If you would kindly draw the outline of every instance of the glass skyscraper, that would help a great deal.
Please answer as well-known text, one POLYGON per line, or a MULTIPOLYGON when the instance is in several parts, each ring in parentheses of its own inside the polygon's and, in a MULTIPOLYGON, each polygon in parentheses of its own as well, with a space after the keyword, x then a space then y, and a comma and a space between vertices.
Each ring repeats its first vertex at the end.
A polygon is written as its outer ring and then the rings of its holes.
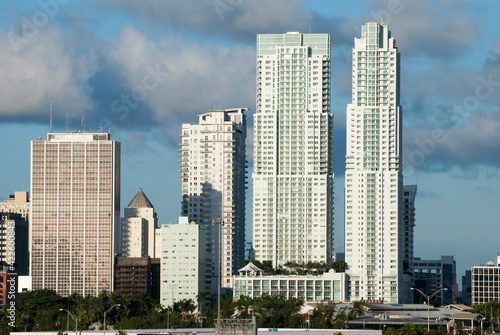
POLYGON ((332 149, 333 117, 330 111, 330 34, 303 34, 296 32, 288 32, 284 34, 271 34, 257 35, 257 105, 254 117, 253 217, 253 244, 256 259, 260 261, 271 261, 276 267, 291 261, 300 263, 309 261, 330 262, 333 249, 333 178, 332 149))
POLYGON ((385 302, 404 302, 409 291, 409 279, 403 276, 403 247, 404 233, 402 215, 402 171, 401 167, 402 149, 402 113, 399 101, 399 65, 400 57, 387 25, 372 22, 363 25, 361 38, 356 38, 352 54, 352 103, 347 106, 346 138, 345 209, 345 259, 349 267, 351 300, 381 300, 385 302))

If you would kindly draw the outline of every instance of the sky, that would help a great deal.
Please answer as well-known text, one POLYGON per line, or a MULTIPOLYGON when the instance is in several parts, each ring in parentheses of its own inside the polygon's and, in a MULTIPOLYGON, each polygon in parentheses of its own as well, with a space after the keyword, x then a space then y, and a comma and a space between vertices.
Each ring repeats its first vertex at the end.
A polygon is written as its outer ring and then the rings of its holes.
MULTIPOLYGON (((403 171, 405 184, 417 184, 415 242, 415 257, 438 259, 442 255, 454 255, 457 263, 457 280, 460 285, 465 270, 494 258, 500 247, 500 58, 500 5, 499 1, 420 0, 360 1, 238 0, 51 0, 0 2, 0 133, 3 139, 0 145, 0 200, 7 199, 14 191, 29 190, 30 142, 49 132, 50 99, 53 98, 53 131, 110 131, 112 138, 122 143, 121 202, 122 211, 141 187, 155 207, 161 224, 175 222, 180 214, 180 181, 178 169, 178 142, 182 123, 197 123, 197 116, 215 108, 248 107, 249 136, 246 142, 251 174, 253 112, 255 108, 256 34, 294 31, 332 34, 332 76, 331 111, 334 115, 335 227, 335 252, 344 252, 343 201, 345 157, 345 109, 351 98, 351 48, 364 23, 382 21, 389 26, 401 56, 401 103, 403 110, 403 171)), ((251 186, 247 196, 247 240, 251 240, 251 186)))

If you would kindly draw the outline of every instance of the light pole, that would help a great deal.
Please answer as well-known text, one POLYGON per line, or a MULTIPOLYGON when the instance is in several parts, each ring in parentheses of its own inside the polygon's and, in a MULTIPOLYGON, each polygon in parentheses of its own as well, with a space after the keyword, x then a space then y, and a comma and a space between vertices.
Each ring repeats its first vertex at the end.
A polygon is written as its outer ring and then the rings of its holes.
POLYGON ((119 307, 122 305, 120 304, 114 304, 114 305, 110 307, 107 311, 104 312, 104 335, 106 334, 106 315, 115 307, 119 307))
POLYGON ((59 311, 66 311, 71 317, 75 322, 75 334, 77 334, 78 329, 77 331, 78 323, 77 318, 70 312, 68 311, 70 310, 64 309, 59 309, 59 311))
POLYGON ((448 289, 446 288, 442 288, 436 291, 430 295, 428 295, 421 291, 420 289, 416 288, 410 288, 411 290, 415 290, 419 292, 423 297, 427 299, 428 313, 428 332, 430 335, 430 299, 432 299, 435 295, 441 291, 445 291, 448 289))

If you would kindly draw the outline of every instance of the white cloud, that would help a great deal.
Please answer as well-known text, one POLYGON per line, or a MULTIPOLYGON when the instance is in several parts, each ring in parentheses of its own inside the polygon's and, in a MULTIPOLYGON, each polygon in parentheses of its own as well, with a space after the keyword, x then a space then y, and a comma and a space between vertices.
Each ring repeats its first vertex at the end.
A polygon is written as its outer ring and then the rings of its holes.
POLYGON ((95 59, 88 55, 81 56, 76 54, 74 49, 69 48, 60 29, 49 26, 43 30, 39 30, 35 36, 14 47, 11 43, 13 28, 8 32, 0 28, 0 58, 2 62, 0 69, 0 99, 2 103, 0 107, 0 118, 9 119, 18 119, 28 117, 32 120, 46 118, 48 114, 50 98, 54 98, 54 114, 61 116, 79 110, 85 109, 86 105, 90 103, 90 95, 91 91, 85 84, 89 74, 95 70, 95 59))
MULTIPOLYGON (((184 41, 173 37, 167 37, 155 42, 131 25, 126 25, 118 37, 110 40, 102 54, 106 59, 103 64, 112 64, 116 77, 121 78, 119 83, 101 81, 98 85, 118 85, 119 89, 115 96, 107 96, 108 101, 101 102, 101 112, 105 114, 117 108, 128 108, 127 118, 123 118, 121 125, 126 127, 134 125, 126 122, 134 122, 140 116, 140 122, 148 124, 164 124, 170 127, 174 121, 176 127, 180 128, 180 122, 197 122, 196 116, 213 108, 248 107, 253 108, 255 92, 255 52, 252 47, 237 45, 230 47, 212 44, 201 45, 184 41), (128 105, 122 97, 123 94, 131 96, 132 106, 128 105)), ((101 80, 110 80, 106 76, 101 80)))

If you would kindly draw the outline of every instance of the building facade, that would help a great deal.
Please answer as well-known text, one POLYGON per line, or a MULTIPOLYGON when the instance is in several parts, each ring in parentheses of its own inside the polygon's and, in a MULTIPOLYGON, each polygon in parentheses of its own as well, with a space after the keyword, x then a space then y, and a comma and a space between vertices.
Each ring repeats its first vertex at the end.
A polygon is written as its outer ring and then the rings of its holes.
POLYGON ((402 155, 402 113, 400 103, 399 53, 387 25, 371 22, 362 26, 361 38, 355 38, 352 53, 352 103, 348 105, 346 114, 347 120, 345 191, 345 231, 346 261, 349 266, 350 300, 381 300, 385 302, 406 302, 400 294, 405 291, 405 300, 409 298, 409 278, 403 278, 404 242, 403 216, 401 211, 403 198, 402 169, 400 162, 402 155))
POLYGON ((20 214, 27 221, 29 221, 30 204, 29 199, 29 192, 23 191, 16 191, 15 193, 10 195, 9 199, 5 200, 4 202, 0 202, 0 212, 15 213, 20 214))
POLYGON ((243 268, 239 270, 239 276, 235 276, 234 299, 238 299, 243 296, 254 298, 259 298, 265 295, 271 296, 282 295, 287 299, 296 298, 303 298, 305 302, 343 302, 347 301, 347 295, 348 281, 345 273, 336 273, 332 270, 329 272, 318 275, 274 275, 268 276, 251 262, 243 268))
POLYGON ((147 257, 117 257, 115 261, 114 282, 114 292, 131 299, 135 297, 141 292, 148 292, 153 298, 153 278, 151 258, 147 257))
POLYGON ((330 34, 303 34, 296 32, 288 32, 284 34, 269 34, 257 35, 257 82, 256 111, 254 119, 253 220, 253 244, 256 259, 260 261, 272 261, 274 267, 280 266, 289 261, 304 263, 311 261, 330 263, 333 250, 333 119, 330 109, 330 34))
POLYGON ((162 244, 160 264, 160 303, 164 306, 172 306, 174 303, 184 299, 190 299, 197 301, 196 297, 200 291, 206 292, 209 297, 210 281, 208 278, 210 274, 210 268, 209 263, 206 258, 207 226, 199 224, 193 221, 190 223, 187 217, 180 217, 177 224, 166 224, 161 227, 161 236, 162 244))
MULTIPOLYGON (((413 263, 413 274, 414 286, 429 296, 440 289, 447 289, 437 293, 431 302, 436 302, 442 304, 451 304, 455 303, 456 294, 455 289, 457 285, 456 278, 456 262, 453 256, 441 256, 441 258, 436 260, 423 260, 419 257, 415 257, 413 263)), ((421 294, 414 290, 413 295, 414 303, 423 303, 427 301, 421 294)))
POLYGON ((156 255, 155 230, 157 227, 157 215, 153 206, 141 188, 129 204, 124 211, 124 216, 121 221, 120 257, 147 257, 154 258, 156 255))
POLYGON ((19 276, 27 276, 29 273, 29 255, 28 251, 29 247, 29 225, 22 213, 8 212, 2 212, 0 209, 0 262, 5 262, 10 265, 15 264, 13 269, 9 270, 14 273, 15 273, 19 276))
POLYGON ((403 202, 404 238, 404 245, 403 272, 407 274, 413 274, 414 247, 414 238, 415 216, 415 201, 417 190, 417 185, 404 185, 403 188, 403 202))
POLYGON ((118 244, 120 211, 120 143, 110 139, 110 135, 105 133, 77 133, 48 133, 47 140, 36 140, 31 142, 31 179, 30 258, 30 273, 33 278, 33 289, 51 289, 64 296, 74 293, 96 296, 103 291, 113 292, 113 268, 115 248, 118 244))
MULTIPOLYGON (((182 215, 202 225, 222 224, 222 237, 219 241, 218 228, 213 229, 214 234, 209 234, 209 246, 208 251, 212 257, 217 257, 221 239, 223 252, 221 271, 222 278, 221 282, 223 287, 231 288, 233 275, 242 264, 245 258, 245 226, 246 150, 246 114, 247 108, 235 108, 237 109, 214 110, 198 116, 199 124, 182 124, 180 151, 180 169, 182 184, 182 215)), ((217 275, 216 261, 212 259, 212 274, 217 275)))
POLYGON ((472 289, 471 296, 472 304, 483 304, 492 301, 500 302, 500 257, 497 252, 496 262, 491 260, 487 262, 486 266, 482 265, 472 267, 471 272, 472 289))
POLYGON ((462 292, 461 300, 464 304, 468 305, 472 305, 472 274, 471 270, 466 270, 464 275, 462 277, 462 286, 461 284, 462 292))

